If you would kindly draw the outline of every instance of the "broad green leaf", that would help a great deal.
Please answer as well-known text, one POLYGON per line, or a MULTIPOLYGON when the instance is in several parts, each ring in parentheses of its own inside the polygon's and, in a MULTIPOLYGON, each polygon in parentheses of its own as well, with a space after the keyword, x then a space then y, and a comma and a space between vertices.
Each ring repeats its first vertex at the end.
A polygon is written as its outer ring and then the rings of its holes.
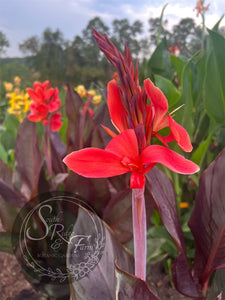
POLYGON ((206 140, 202 142, 194 152, 191 157, 191 160, 200 166, 201 166, 206 154, 211 142, 212 138, 212 134, 210 134, 206 140))
POLYGON ((166 40, 164 38, 156 48, 148 62, 147 69, 147 77, 151 78, 153 74, 155 74, 163 76, 169 79, 172 79, 174 74, 173 73, 173 69, 170 58, 168 53, 166 40))
POLYGON ((224 37, 213 31, 208 30, 209 32, 209 37, 210 43, 209 52, 207 60, 205 81, 204 88, 204 102, 207 114, 212 118, 218 123, 224 125, 225 123, 225 56, 224 52, 225 46, 225 41, 224 37))
POLYGON ((221 16, 221 17, 213 27, 212 30, 218 32, 219 28, 219 26, 224 17, 224 15, 221 16))
POLYGON ((186 129, 190 136, 191 138, 194 130, 193 117, 193 98, 192 94, 193 88, 193 74, 190 67, 190 62, 188 62, 184 67, 182 73, 182 81, 181 79, 182 90, 180 99, 176 102, 176 107, 183 105, 185 105, 179 109, 179 110, 175 112, 175 116, 174 119, 181 125, 186 129))
POLYGON ((181 58, 170 54, 170 58, 173 66, 176 72, 177 78, 178 78, 178 82, 181 83, 182 73, 184 66, 186 65, 186 61, 182 60, 181 58))
POLYGON ((7 156, 8 158, 7 152, 2 144, 0 142, 0 159, 2 159, 6 164, 7 162, 7 156))
POLYGON ((0 232, 0 251, 8 253, 13 254, 12 248, 11 241, 12 238, 11 233, 7 232, 0 232))
POLYGON ((166 97, 168 101, 169 107, 170 107, 175 104, 180 97, 180 93, 171 81, 159 75, 155 75, 155 82, 156 84, 164 94, 166 97))
POLYGON ((15 145, 15 136, 12 131, 8 130, 7 130, 1 134, 0 139, 0 144, 1 142, 3 146, 4 144, 4 147, 7 151, 11 149, 14 149, 15 145))
POLYGON ((4 121, 4 126, 9 130, 15 134, 16 134, 20 123, 19 122, 19 121, 16 116, 15 116, 11 114, 10 114, 8 115, 7 115, 4 121))

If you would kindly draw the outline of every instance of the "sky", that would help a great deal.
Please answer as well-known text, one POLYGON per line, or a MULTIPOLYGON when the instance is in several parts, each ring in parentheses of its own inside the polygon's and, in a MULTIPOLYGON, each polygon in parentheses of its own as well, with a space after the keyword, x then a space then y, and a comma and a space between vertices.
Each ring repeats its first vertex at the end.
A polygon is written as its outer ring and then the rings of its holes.
MULTIPOLYGON (((163 6, 168 3, 164 13, 164 18, 169 20, 169 28, 178 23, 181 18, 189 17, 194 19, 197 25, 201 23, 201 16, 197 18, 194 9, 197 0, 170 0, 166 1, 160 0, 71 0, 0 0, 0 29, 6 36, 10 43, 10 47, 6 49, 5 57, 20 57, 23 55, 19 50, 18 45, 30 37, 36 35, 40 37, 43 31, 48 27, 53 30, 60 29, 64 36, 64 38, 72 41, 75 35, 81 35, 82 31, 91 19, 97 16, 101 18, 105 24, 110 27, 114 19, 118 19, 127 18, 131 23, 137 20, 143 21, 146 36, 148 31, 148 19, 155 18, 160 16, 163 6)), ((224 0, 205 0, 205 5, 210 4, 210 9, 206 13, 206 26, 211 29, 225 12, 225 4, 224 0)), ((225 27, 225 16, 220 25, 225 27)))

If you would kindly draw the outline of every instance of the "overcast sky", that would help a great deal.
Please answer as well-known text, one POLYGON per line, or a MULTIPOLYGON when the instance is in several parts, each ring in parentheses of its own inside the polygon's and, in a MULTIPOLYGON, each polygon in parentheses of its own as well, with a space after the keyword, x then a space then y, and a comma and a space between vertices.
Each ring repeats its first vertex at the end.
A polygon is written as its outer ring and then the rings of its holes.
MULTIPOLYGON (((181 18, 189 17, 194 19, 198 25, 201 21, 201 17, 196 18, 196 11, 193 10, 196 4, 196 0, 170 0, 166 1, 160 0, 105 0, 0 0, 0 29, 6 36, 10 43, 10 48, 7 49, 7 57, 22 56, 18 48, 18 44, 30 37, 34 35, 40 36, 45 29, 49 27, 53 30, 60 29, 66 39, 73 40, 75 35, 79 35, 86 26, 89 20, 98 15, 109 27, 114 19, 128 18, 132 22, 136 20, 141 20, 144 24, 147 33, 148 28, 148 19, 152 17, 159 17, 163 7, 167 2, 168 5, 165 11, 164 18, 168 19, 170 26, 178 23, 181 18)), ((210 0, 210 9, 206 13, 206 24, 208 28, 211 28, 225 12, 225 0, 210 0)), ((220 25, 225 27, 225 17, 220 25)), ((209 2, 205 1, 206 6, 209 2)))

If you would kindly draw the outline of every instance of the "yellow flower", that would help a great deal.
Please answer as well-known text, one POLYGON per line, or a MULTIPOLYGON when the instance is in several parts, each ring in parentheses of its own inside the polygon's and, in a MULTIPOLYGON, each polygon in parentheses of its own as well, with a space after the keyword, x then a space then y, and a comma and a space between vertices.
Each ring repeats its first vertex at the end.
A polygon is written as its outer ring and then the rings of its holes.
POLYGON ((7 92, 11 92, 13 88, 13 84, 9 82, 4 82, 5 91, 7 92))
POLYGON ((92 100, 92 101, 94 105, 98 105, 101 101, 102 97, 101 95, 95 95, 92 100))
POLYGON ((12 93, 6 93, 6 98, 11 98, 12 97, 12 93))
POLYGON ((87 92, 84 86, 82 85, 78 85, 75 89, 75 91, 79 94, 81 98, 87 95, 87 92))
POLYGON ((88 95, 95 96, 96 95, 96 91, 92 89, 93 90, 89 90, 88 92, 88 95))
POLYGON ((14 88, 14 93, 17 95, 21 94, 20 93, 20 89, 21 88, 18 87, 14 88))
POLYGON ((16 92, 11 93, 11 98, 8 103, 9 103, 10 107, 8 109, 8 113, 10 114, 14 114, 18 118, 21 123, 29 110, 29 107, 31 102, 29 98, 29 95, 23 91, 22 91, 18 94, 14 93, 16 92))
POLYGON ((15 76, 14 79, 14 83, 16 86, 20 86, 21 80, 19 76, 15 76))

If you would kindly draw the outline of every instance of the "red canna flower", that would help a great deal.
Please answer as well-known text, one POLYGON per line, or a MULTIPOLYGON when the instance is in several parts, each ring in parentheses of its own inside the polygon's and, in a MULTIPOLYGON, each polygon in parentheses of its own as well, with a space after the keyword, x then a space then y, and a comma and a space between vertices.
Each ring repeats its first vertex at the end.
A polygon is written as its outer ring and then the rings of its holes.
POLYGON ((191 151, 192 147, 189 136, 185 129, 174 121, 171 115, 168 111, 168 104, 167 100, 161 91, 148 79, 145 80, 142 89, 139 85, 137 64, 135 71, 132 59, 129 50, 125 45, 125 51, 124 56, 119 52, 107 37, 102 35, 94 29, 94 36, 97 42, 98 46, 104 53, 108 59, 116 68, 120 84, 114 79, 109 82, 107 88, 107 102, 111 119, 119 134, 117 135, 108 128, 103 127, 113 138, 106 147, 105 150, 94 148, 88 148, 73 152, 64 158, 64 163, 71 169, 78 174, 86 177, 99 178, 109 177, 131 172, 130 185, 132 192, 133 234, 134 238, 135 270, 135 275, 145 280, 146 274, 146 219, 144 193, 145 180, 145 176, 158 162, 175 172, 186 174, 193 174, 199 170, 198 166, 170 149, 168 143, 175 140, 180 147, 185 151, 191 151), (168 136, 164 137, 158 132, 165 127, 169 127, 170 133, 168 136), (153 135, 162 142, 163 146, 155 145, 151 145, 153 135))
POLYGON ((50 127, 52 130, 53 131, 57 131, 61 128, 62 124, 61 117, 61 113, 54 113, 56 114, 52 114, 50 117, 49 123, 50 127))
POLYGON ((130 186, 132 189, 137 188, 144 188, 145 179, 144 175, 154 167, 156 163, 162 164, 175 172, 183 174, 191 174, 197 172, 200 168, 195 164, 182 156, 171 150, 162 146, 156 145, 152 145, 145 148, 139 153, 138 143, 135 131, 131 129, 128 129, 112 139, 105 149, 88 148, 73 152, 64 158, 64 161, 67 166, 75 172, 85 177, 100 178, 109 177, 123 174, 131 171, 130 186))
POLYGON ((52 88, 50 81, 45 81, 44 83, 34 82, 33 89, 29 88, 28 87, 27 92, 33 101, 30 107, 30 113, 28 119, 33 122, 38 122, 42 121, 43 125, 49 124, 52 131, 58 131, 62 125, 61 119, 61 114, 56 112, 60 109, 61 105, 61 101, 59 97, 59 92, 57 88, 52 88))
POLYGON ((111 80, 108 84, 107 89, 107 102, 111 119, 119 134, 117 135, 109 129, 105 127, 103 128, 114 138, 107 146, 105 150, 92 148, 84 149, 73 153, 67 156, 64 160, 67 166, 77 173, 84 176, 97 178, 104 177, 109 177, 126 173, 131 172, 130 188, 143 188, 145 180, 144 175, 152 169, 156 163, 160 163, 166 166, 173 171, 184 174, 191 174, 198 171, 199 167, 192 162, 187 160, 183 157, 169 149, 168 143, 175 140, 180 147, 187 152, 192 150, 192 146, 188 134, 184 128, 174 121, 168 110, 168 103, 163 93, 148 78, 144 82, 144 88, 139 87, 137 72, 134 72, 133 64, 129 52, 126 47, 124 58, 118 51, 105 35, 105 40, 96 30, 94 35, 100 47, 112 63, 113 62, 117 66, 118 74, 121 74, 120 87, 115 80, 111 80), (150 145, 153 135, 161 141, 164 146, 150 145), (159 131, 166 127, 170 127, 170 134, 164 137, 159 134, 159 131), (151 102, 147 105, 147 97, 151 102))

